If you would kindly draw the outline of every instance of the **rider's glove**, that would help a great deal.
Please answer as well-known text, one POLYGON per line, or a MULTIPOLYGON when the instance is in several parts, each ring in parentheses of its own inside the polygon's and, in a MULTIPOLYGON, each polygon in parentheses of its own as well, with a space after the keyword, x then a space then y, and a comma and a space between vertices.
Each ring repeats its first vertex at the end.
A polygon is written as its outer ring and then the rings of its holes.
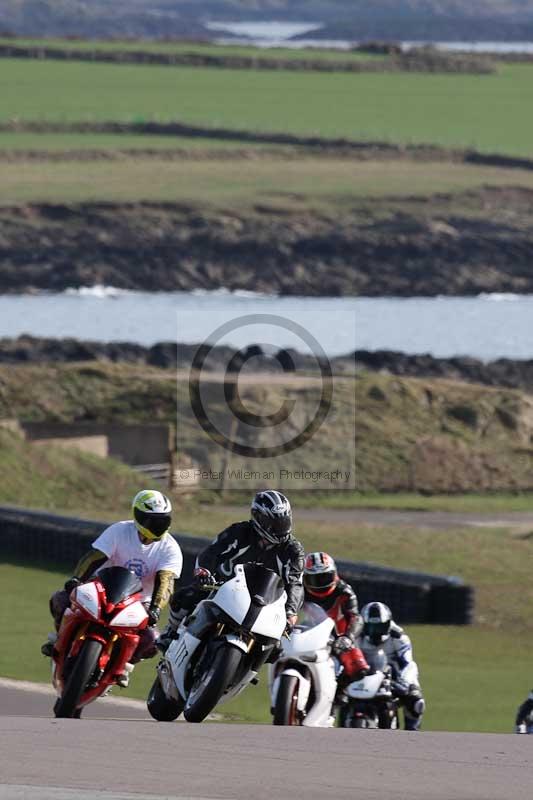
POLYGON ((160 618, 161 610, 157 605, 151 605, 147 608, 148 620, 148 626, 152 627, 156 626, 160 618))
POLYGON ((199 567, 194 570, 194 575, 193 573, 195 583, 200 587, 215 583, 215 578, 208 569, 199 567))
POLYGON ((337 655, 347 652, 353 648, 354 646, 353 642, 351 638, 347 636, 339 636, 335 641, 333 645, 333 652, 337 655))
POLYGON ((76 577, 72 577, 64 583, 64 590, 69 594, 83 582, 76 577))

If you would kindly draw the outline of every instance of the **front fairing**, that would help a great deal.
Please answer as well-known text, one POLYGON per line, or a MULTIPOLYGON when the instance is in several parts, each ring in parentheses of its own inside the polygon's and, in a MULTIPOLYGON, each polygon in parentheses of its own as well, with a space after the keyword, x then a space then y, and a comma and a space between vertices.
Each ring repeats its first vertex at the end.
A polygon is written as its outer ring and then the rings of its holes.
POLYGON ((350 683, 345 690, 346 694, 353 699, 371 699, 375 697, 379 691, 382 685, 385 676, 383 672, 377 671, 376 673, 366 676, 360 680, 350 683))
POLYGON ((251 602, 251 599, 246 580, 243 565, 237 565, 235 568, 235 576, 223 584, 218 590, 212 600, 221 609, 232 619, 240 625, 246 616, 251 602))
POLYGON ((262 608, 250 629, 252 633, 271 639, 281 639, 287 624, 285 607, 286 607, 287 594, 283 593, 278 600, 273 603, 262 608))
POLYGON ((283 651, 282 658, 299 658, 316 656, 313 660, 317 661, 329 659, 329 642, 334 626, 334 622, 331 618, 327 617, 318 624, 313 627, 306 628, 302 627, 297 627, 293 630, 289 639, 282 641, 282 647, 283 651))

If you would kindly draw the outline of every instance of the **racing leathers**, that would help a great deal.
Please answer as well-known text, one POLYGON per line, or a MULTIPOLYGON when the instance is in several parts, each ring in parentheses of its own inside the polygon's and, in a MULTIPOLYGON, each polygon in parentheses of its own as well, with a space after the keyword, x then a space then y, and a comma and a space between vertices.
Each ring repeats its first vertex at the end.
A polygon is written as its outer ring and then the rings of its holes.
POLYGON ((409 636, 395 622, 390 623, 390 634, 386 640, 376 645, 371 642, 367 636, 362 636, 360 640, 360 646, 371 668, 381 668, 381 650, 385 656, 392 671, 392 687, 404 711, 404 726, 406 730, 413 731, 419 730, 423 713, 425 709, 425 702, 422 695, 419 679, 418 667, 413 658, 412 644, 409 636))
POLYGON ((368 664, 359 646, 357 641, 362 629, 362 622, 359 612, 357 596, 351 586, 345 581, 338 579, 334 589, 330 594, 323 596, 306 591, 305 599, 320 606, 335 623, 336 640, 333 647, 334 652, 343 668, 342 674, 339 678, 339 688, 360 677, 368 670, 368 664))
MULTIPOLYGON (((233 524, 221 532, 196 558, 195 573, 205 571, 212 574, 217 581, 225 581, 233 576, 235 565, 250 562, 259 562, 279 575, 283 580, 287 596, 286 613, 288 618, 296 615, 303 602, 303 589, 302 578, 304 555, 304 548, 298 540, 291 536, 284 541, 277 544, 270 544, 260 537, 250 520, 233 524)), ((161 639, 161 643, 167 637, 173 635, 182 619, 190 613, 206 595, 196 581, 189 585, 175 590, 170 602, 169 624, 161 639)))

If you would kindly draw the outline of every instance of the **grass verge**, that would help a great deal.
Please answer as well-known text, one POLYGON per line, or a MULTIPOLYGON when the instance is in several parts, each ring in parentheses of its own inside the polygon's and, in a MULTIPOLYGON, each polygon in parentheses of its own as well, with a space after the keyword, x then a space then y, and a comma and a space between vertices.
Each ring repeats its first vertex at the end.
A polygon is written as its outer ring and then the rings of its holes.
POLYGON ((170 120, 251 130, 275 131, 411 143, 429 143, 519 155, 533 155, 533 145, 530 135, 533 107, 529 101, 533 64, 501 65, 494 75, 378 74, 322 74, 285 71, 262 72, 213 69, 56 62, 7 59, 2 62, 0 78, 0 120, 115 120, 123 121, 170 120))
MULTIPOLYGON (((344 159, 302 157, 291 161, 270 154, 239 160, 238 170, 233 160, 167 160, 153 156, 148 159, 126 156, 120 160, 72 160, 60 162, 18 159, 0 164, 1 176, 0 203, 6 205, 31 202, 75 202, 97 200, 114 202, 177 201, 207 208, 250 208, 257 204, 291 212, 313 209, 331 213, 341 211, 352 212, 351 204, 368 204, 385 199, 392 208, 395 199, 407 198, 409 203, 436 193, 456 195, 454 209, 456 214, 470 199, 459 196, 462 192, 509 186, 533 189, 533 175, 531 171, 438 162, 414 163, 407 161, 351 161, 344 159)), ((169 138, 169 146, 180 146, 179 140, 169 138)), ((96 147, 96 134, 88 139, 96 147)), ((146 146, 150 147, 151 140, 146 138, 146 146)), ((81 137, 71 137, 74 142, 81 137)), ((373 211, 379 213, 379 205, 373 211)))
MULTIPOLYGON (((478 493, 442 494, 429 495, 413 492, 402 492, 396 493, 376 492, 337 491, 325 492, 300 492, 297 501, 298 507, 309 509, 341 509, 427 511, 436 511, 492 515, 498 513, 533 512, 533 492, 527 492, 482 494, 478 493)), ((248 492, 227 492, 222 499, 219 494, 205 489, 197 496, 200 505, 212 505, 214 511, 219 506, 224 506, 240 504, 246 505, 249 499, 248 492)))

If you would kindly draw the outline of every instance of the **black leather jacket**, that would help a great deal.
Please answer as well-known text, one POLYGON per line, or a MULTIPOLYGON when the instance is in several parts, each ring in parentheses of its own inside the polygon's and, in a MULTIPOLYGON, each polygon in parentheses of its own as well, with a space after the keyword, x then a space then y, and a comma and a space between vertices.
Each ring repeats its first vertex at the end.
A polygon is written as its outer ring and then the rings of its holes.
POLYGON ((211 544, 198 555, 196 565, 207 569, 219 578, 228 579, 232 576, 234 565, 252 561, 260 562, 282 577, 287 595, 286 611, 288 615, 296 614, 303 603, 303 591, 302 576, 305 552, 301 543, 291 536, 285 543, 266 547, 249 520, 233 524, 221 532, 211 544))

